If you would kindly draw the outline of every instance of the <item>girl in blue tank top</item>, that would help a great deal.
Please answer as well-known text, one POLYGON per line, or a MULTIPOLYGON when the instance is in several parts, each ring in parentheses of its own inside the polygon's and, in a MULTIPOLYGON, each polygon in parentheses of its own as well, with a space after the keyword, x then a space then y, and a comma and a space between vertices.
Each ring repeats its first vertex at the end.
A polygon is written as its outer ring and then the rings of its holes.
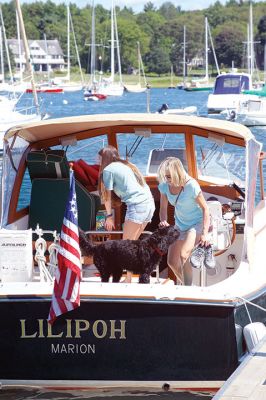
POLYGON ((209 210, 199 185, 197 181, 188 175, 185 170, 182 163, 178 158, 172 157, 167 157, 161 164, 158 170, 158 174, 160 197, 160 221, 159 226, 168 226, 168 203, 174 206, 174 210, 175 224, 181 232, 179 239, 170 246, 168 253, 168 264, 174 273, 178 284, 192 284, 192 272, 191 265, 186 265, 185 277, 184 274, 184 267, 195 245, 199 243, 204 246, 209 245, 207 237, 210 221, 209 210))
MULTIPOLYGON (((151 220, 155 209, 154 200, 149 187, 146 183, 144 178, 136 166, 126 160, 121 159, 116 148, 112 146, 107 146, 99 151, 100 161, 100 168, 99 191, 106 208, 106 214, 105 228, 109 231, 115 228, 114 220, 112 212, 112 191, 125 203, 127 207, 123 229, 123 239, 137 240, 147 225, 151 220)), ((130 283, 133 275, 128 271, 125 282, 130 283)))

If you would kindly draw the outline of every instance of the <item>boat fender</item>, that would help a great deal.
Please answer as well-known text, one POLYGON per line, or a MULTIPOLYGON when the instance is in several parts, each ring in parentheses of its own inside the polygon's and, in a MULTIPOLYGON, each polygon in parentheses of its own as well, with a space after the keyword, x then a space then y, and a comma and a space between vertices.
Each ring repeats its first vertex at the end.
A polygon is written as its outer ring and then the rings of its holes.
POLYGON ((254 348, 266 335, 266 329, 265 325, 261 322, 254 322, 249 324, 244 327, 243 332, 248 351, 251 352, 254 348))

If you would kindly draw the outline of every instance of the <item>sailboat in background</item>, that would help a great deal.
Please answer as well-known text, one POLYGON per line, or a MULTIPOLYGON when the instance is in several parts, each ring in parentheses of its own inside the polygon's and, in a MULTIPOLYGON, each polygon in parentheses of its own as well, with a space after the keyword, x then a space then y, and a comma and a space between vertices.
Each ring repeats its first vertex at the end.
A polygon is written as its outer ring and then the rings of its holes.
POLYGON ((170 86, 168 86, 168 89, 174 89, 176 88, 174 84, 173 83, 173 65, 171 65, 170 80, 170 86))
POLYGON ((20 28, 25 51, 26 65, 29 71, 30 75, 33 98, 34 104, 23 108, 19 108, 18 102, 21 98, 10 100, 3 96, 1 98, 1 109, 2 111, 0 117, 0 155, 3 151, 3 138, 6 131, 16 124, 20 124, 20 125, 31 122, 36 122, 47 118, 46 114, 41 112, 35 84, 33 72, 33 68, 30 59, 30 55, 24 24, 23 18, 20 6, 19 0, 16 0, 16 7, 17 15, 19 23, 18 25, 20 28))
POLYGON ((67 5, 67 75, 64 77, 55 77, 53 81, 55 84, 59 84, 65 92, 76 91, 82 90, 84 86, 84 78, 82 70, 81 65, 78 48, 77 44, 76 39, 73 23, 69 5, 67 5), (72 31, 75 48, 77 61, 78 63, 80 75, 80 83, 75 82, 71 82, 71 64, 70 59, 71 61, 70 48, 70 35, 72 31))
POLYGON ((106 95, 99 93, 99 89, 102 76, 102 71, 100 71, 98 77, 96 75, 96 47, 99 45, 96 45, 95 36, 95 14, 94 1, 92 1, 92 5, 91 28, 91 33, 90 56, 90 81, 84 91, 84 100, 87 101, 97 101, 106 99, 107 97, 106 95))
POLYGON ((116 15, 114 1, 112 0, 111 13, 111 73, 110 77, 106 78, 103 77, 99 83, 98 88, 98 93, 107 96, 119 96, 123 95, 124 90, 124 86, 122 82, 122 77, 120 55, 119 42, 118 35, 116 15), (117 83, 115 80, 115 50, 116 48, 117 61, 119 80, 117 83))
POLYGON ((186 52, 186 27, 184 24, 183 31, 183 82, 179 83, 177 86, 178 89, 184 89, 185 86, 186 88, 187 73, 187 69, 186 52))
POLYGON ((124 84, 124 87, 127 92, 136 93, 138 93, 145 92, 147 88, 147 83, 142 59, 140 49, 140 44, 141 43, 137 42, 137 48, 138 68, 138 83, 136 84, 124 84), (143 80, 143 84, 142 82, 143 80))
POLYGON ((197 79, 192 79, 191 82, 187 82, 186 87, 185 85, 184 90, 189 91, 208 91, 212 90, 214 85, 210 82, 209 78, 208 63, 208 50, 209 52, 208 43, 208 36, 210 36, 210 40, 213 53, 217 70, 217 73, 220 74, 220 72, 215 52, 212 39, 207 17, 205 17, 205 75, 203 78, 197 79))

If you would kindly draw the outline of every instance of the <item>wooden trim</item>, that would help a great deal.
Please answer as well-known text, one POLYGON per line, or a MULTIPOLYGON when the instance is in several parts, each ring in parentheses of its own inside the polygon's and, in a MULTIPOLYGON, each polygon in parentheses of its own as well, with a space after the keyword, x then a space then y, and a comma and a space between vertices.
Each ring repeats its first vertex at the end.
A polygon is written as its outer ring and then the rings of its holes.
POLYGON ((23 178, 25 173, 26 167, 26 158, 32 147, 28 147, 24 153, 22 157, 18 168, 18 172, 16 176, 13 189, 10 200, 8 216, 8 221, 7 219, 8 224, 10 224, 16 221, 23 216, 27 215, 27 212, 29 212, 28 207, 25 208, 21 210, 17 210, 18 202, 23 178))

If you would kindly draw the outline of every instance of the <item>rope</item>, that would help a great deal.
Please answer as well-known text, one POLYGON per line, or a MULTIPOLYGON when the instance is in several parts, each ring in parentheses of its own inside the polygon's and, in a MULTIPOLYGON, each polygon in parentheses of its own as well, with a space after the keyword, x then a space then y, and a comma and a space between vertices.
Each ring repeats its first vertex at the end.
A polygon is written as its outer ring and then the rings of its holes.
POLYGON ((47 246, 46 241, 42 238, 38 238, 35 243, 35 245, 36 253, 34 258, 38 265, 40 273, 40 281, 47 281, 52 283, 53 279, 51 275, 46 266, 46 259, 45 255, 44 255, 47 248, 47 246))
POLYGON ((252 305, 257 308, 265 312, 266 312, 266 309, 261 306, 258 305, 250 301, 249 301, 246 299, 242 297, 238 296, 235 297, 241 300, 245 303, 252 305))

